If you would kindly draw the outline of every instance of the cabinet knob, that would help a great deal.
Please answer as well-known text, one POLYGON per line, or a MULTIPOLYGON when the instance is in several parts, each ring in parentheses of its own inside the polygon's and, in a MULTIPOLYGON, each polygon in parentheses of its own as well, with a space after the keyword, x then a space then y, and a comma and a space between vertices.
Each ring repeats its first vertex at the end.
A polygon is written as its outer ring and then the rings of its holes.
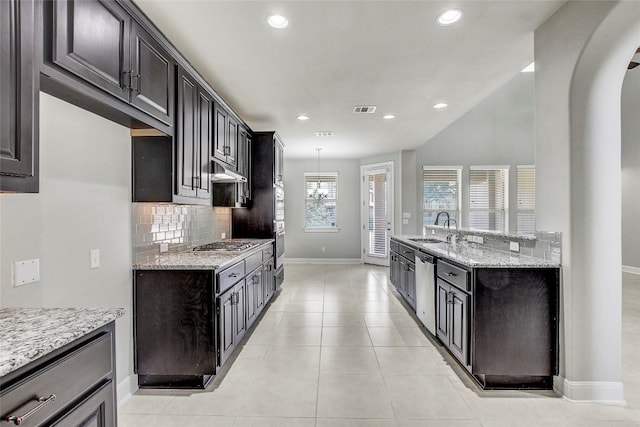
POLYGON ((37 406, 32 409, 21 416, 8 416, 6 419, 7 422, 12 422, 16 425, 20 425, 31 416, 37 412, 45 406, 56 399, 56 394, 52 394, 47 397, 41 397, 34 400, 41 402, 37 406))

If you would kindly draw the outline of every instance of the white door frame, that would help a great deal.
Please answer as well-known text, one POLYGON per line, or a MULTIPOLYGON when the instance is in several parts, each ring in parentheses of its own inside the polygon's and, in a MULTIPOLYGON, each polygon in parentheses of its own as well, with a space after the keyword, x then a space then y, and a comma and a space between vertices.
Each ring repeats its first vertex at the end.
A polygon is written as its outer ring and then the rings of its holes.
MULTIPOLYGON (((361 262, 365 263, 365 256, 367 240, 365 232, 365 227, 368 222, 368 205, 366 204, 368 199, 368 189, 365 178, 365 172, 370 170, 383 169, 388 168, 388 172, 389 204, 388 209, 389 235, 393 235, 394 231, 394 187, 393 183, 394 171, 394 161, 385 162, 365 165, 361 165, 360 169, 361 183, 361 195, 360 199, 361 217, 361 262)), ((389 266, 389 252, 385 258, 380 258, 380 265, 389 266)))

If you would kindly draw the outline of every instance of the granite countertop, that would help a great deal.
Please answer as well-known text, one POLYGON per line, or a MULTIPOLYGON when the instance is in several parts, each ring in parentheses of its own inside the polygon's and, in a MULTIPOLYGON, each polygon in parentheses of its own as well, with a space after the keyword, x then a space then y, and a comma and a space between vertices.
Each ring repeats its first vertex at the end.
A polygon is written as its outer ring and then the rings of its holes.
POLYGON ((133 264, 133 270, 215 270, 232 264, 260 250, 264 249, 264 246, 272 242, 274 239, 255 239, 251 240, 262 244, 243 251, 195 251, 191 250, 175 253, 158 255, 154 260, 133 264))
POLYGON ((124 315, 125 310, 120 308, 0 308, 0 376, 3 376, 93 331, 124 315))
POLYGON ((414 236, 400 235, 402 236, 391 236, 407 245, 424 251, 438 258, 448 259, 466 266, 476 268, 560 268, 560 263, 533 257, 513 252, 506 252, 499 250, 486 248, 472 243, 460 242, 453 244, 444 242, 440 243, 423 243, 409 240, 412 238, 422 238, 422 236, 414 236))

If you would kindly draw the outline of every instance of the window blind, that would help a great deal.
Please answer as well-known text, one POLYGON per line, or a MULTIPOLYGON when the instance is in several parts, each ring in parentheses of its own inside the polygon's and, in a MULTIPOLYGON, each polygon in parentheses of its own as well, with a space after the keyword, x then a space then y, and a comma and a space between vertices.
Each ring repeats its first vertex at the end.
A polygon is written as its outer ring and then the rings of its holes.
POLYGON ((508 173, 508 168, 497 168, 493 169, 489 168, 471 167, 470 172, 469 199, 469 228, 479 230, 499 231, 503 232, 507 230, 508 226, 507 221, 507 210, 508 204, 507 197, 508 185, 507 187, 508 173))
POLYGON ((517 168, 517 183, 516 187, 517 201, 517 220, 516 227, 517 233, 524 234, 530 234, 534 232, 536 224, 535 217, 535 166, 523 166, 519 165, 517 168))
POLYGON ((368 188, 369 199, 368 230, 368 243, 367 254, 373 256, 378 256, 385 257, 388 253, 388 238, 389 216, 387 203, 388 193, 387 170, 377 172, 373 171, 366 173, 368 188))
MULTIPOLYGON (((433 225, 439 212, 444 211, 448 212, 451 218, 459 222, 460 214, 460 209, 461 167, 450 168, 444 167, 435 167, 423 166, 423 225, 433 225)), ((443 221, 447 218, 441 217, 439 225, 443 225, 443 221)))
POLYGON ((321 172, 320 174, 316 173, 304 173, 305 187, 305 229, 337 229, 337 209, 338 187, 338 173, 321 172), (318 194, 323 196, 319 199, 313 196, 318 194))

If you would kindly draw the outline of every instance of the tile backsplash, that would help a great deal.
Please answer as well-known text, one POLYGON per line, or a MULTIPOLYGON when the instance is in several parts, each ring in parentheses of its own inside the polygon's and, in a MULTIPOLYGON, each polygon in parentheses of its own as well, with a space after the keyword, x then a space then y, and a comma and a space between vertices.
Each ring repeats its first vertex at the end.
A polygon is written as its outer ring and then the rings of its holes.
POLYGON ((144 262, 152 259, 160 254, 160 244, 167 244, 169 253, 179 252, 203 244, 221 239, 221 233, 225 233, 227 238, 231 238, 231 208, 189 205, 140 203, 133 203, 132 216, 132 231, 133 259, 134 263, 144 262))
MULTIPOLYGON (((561 247, 562 233, 556 232, 537 231, 532 235, 528 236, 522 235, 504 235, 491 232, 479 231, 464 229, 457 230, 453 227, 451 231, 457 234, 458 238, 462 240, 467 240, 469 236, 481 236, 483 239, 483 243, 471 243, 469 244, 476 245, 495 250, 500 250, 506 252, 510 252, 510 242, 519 242, 519 253, 541 259, 553 262, 561 263, 561 247)), ((431 234, 431 230, 435 230, 435 235, 444 240, 449 232, 446 228, 435 226, 425 226, 425 234, 431 234)))

